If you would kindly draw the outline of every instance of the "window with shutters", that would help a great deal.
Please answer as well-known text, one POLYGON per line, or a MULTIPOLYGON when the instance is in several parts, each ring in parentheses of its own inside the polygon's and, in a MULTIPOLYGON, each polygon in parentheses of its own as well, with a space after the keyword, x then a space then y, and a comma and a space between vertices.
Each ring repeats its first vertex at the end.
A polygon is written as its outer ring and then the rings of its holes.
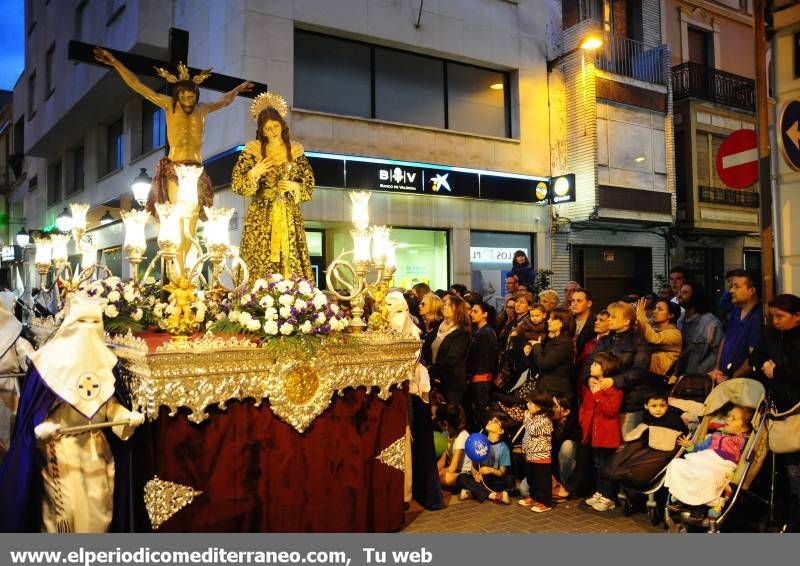
POLYGON ((711 166, 710 160, 709 141, 709 135, 703 132, 696 132, 696 149, 697 171, 697 180, 698 186, 711 186, 711 174, 710 170, 711 166))

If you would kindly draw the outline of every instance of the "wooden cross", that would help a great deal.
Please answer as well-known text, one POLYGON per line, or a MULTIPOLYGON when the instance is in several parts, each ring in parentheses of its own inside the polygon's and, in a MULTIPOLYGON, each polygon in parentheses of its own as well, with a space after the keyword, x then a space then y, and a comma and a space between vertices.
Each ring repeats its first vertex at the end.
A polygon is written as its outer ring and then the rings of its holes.
MULTIPOLYGON (((169 60, 165 61, 131 53, 105 48, 119 61, 132 72, 138 75, 157 78, 162 78, 155 72, 155 67, 165 67, 174 72, 179 62, 188 65, 188 48, 189 32, 176 28, 170 28, 169 49, 169 60)), ((68 59, 109 69, 111 68, 96 60, 93 51, 96 45, 74 40, 70 40, 68 48, 68 59)), ((224 92, 229 92, 247 80, 217 73, 212 73, 202 84, 202 88, 224 92)), ((255 87, 249 92, 241 92, 239 96, 252 98, 268 90, 266 84, 251 81, 255 87)), ((189 67, 190 73, 193 76, 201 70, 189 67)))

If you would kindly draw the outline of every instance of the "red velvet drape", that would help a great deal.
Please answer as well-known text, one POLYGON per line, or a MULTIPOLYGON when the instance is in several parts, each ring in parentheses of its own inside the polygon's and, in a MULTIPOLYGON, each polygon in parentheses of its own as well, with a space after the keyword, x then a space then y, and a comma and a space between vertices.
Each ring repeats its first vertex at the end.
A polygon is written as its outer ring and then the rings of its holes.
MULTIPOLYGON (((204 492, 160 527, 159 532, 383 532, 399 530, 403 521, 403 473, 375 459, 382 451, 404 435, 407 416, 407 392, 396 388, 388 401, 383 401, 363 388, 347 390, 343 397, 335 397, 331 404, 303 434, 276 418, 266 402, 257 408, 252 401, 231 401, 225 410, 209 409, 210 418, 200 424, 191 423, 183 412, 172 418, 163 407, 157 421, 144 426, 138 440, 135 461, 136 493, 142 493, 143 485, 155 475, 164 480, 191 486, 204 492)), ((140 504, 137 523, 141 530, 149 528, 150 524, 140 504)))

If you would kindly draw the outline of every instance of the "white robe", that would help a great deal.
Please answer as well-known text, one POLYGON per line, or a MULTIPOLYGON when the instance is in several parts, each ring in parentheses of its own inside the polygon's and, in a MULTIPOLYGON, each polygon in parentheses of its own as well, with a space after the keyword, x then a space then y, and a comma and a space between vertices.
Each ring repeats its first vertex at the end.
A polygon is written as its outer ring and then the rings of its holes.
MULTIPOLYGON (((42 472, 44 487, 44 496, 42 504, 42 531, 47 532, 100 533, 109 531, 112 519, 115 469, 112 450, 102 430, 63 437, 46 443, 38 442, 47 460, 42 472)), ((112 396, 90 420, 67 403, 58 402, 45 420, 67 427, 77 426, 129 418, 130 413, 112 396)), ((111 429, 117 436, 124 440, 130 437, 135 429, 128 426, 116 426, 111 429)))

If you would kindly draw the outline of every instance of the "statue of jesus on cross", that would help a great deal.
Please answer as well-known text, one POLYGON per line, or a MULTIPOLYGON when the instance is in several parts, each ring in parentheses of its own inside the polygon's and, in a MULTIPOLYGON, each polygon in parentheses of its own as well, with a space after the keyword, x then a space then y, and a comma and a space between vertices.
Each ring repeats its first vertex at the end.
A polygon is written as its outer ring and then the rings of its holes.
MULTIPOLYGON (((94 54, 97 61, 113 67, 128 86, 155 105, 165 110, 169 154, 158 162, 147 203, 147 210, 156 217, 155 203, 176 203, 178 199, 178 177, 175 167, 182 165, 202 167, 201 147, 203 142, 206 115, 230 105, 240 93, 252 91, 253 84, 247 80, 215 101, 210 103, 199 103, 199 85, 210 75, 210 71, 202 71, 191 78, 188 67, 179 63, 177 77, 164 68, 156 68, 156 72, 173 86, 171 96, 157 93, 139 80, 137 76, 116 59, 108 50, 96 46, 94 54)), ((184 269, 183 261, 192 244, 198 218, 205 219, 203 206, 213 206, 213 186, 207 174, 203 173, 197 181, 197 205, 188 221, 189 225, 181 228, 182 240, 176 252, 180 270, 184 269)))

